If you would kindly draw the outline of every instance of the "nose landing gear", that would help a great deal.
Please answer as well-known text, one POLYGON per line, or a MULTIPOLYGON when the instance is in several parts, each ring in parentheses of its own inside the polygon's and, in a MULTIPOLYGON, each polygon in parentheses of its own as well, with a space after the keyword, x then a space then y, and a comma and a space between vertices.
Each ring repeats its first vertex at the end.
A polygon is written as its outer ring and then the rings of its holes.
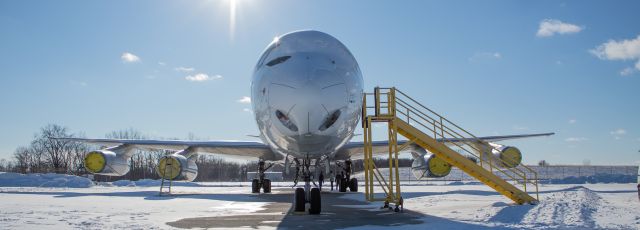
MULTIPOLYGON (((306 207, 306 203, 310 204, 309 211, 308 209, 309 214, 320 214, 321 210, 321 196, 320 189, 316 185, 311 179, 310 164, 312 163, 308 157, 305 159, 303 159, 302 168, 302 175, 305 183, 304 188, 296 188, 295 192, 294 205, 294 212, 304 212, 306 207), (311 188, 311 183, 314 183, 314 188, 311 188)), ((294 179, 296 186, 298 180, 299 172, 301 168, 300 163, 298 159, 293 159, 296 164, 296 178, 294 179)))

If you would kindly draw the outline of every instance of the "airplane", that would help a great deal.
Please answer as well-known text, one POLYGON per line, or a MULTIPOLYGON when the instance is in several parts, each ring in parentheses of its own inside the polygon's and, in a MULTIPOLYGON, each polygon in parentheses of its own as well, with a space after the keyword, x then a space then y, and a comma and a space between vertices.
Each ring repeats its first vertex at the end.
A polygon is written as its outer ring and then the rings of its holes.
MULTIPOLYGON (((285 173, 289 173, 290 166, 295 164, 296 172, 295 183, 301 176, 305 183, 303 187, 296 187, 294 195, 295 211, 304 212, 306 203, 310 203, 309 214, 321 213, 320 191, 313 181, 312 174, 317 175, 325 166, 325 172, 330 171, 330 164, 339 165, 346 177, 340 184, 340 192, 352 191, 357 193, 358 183, 356 178, 351 178, 351 159, 363 158, 363 142, 350 142, 360 121, 363 99, 363 77, 359 66, 354 56, 343 43, 329 34, 312 30, 303 30, 287 33, 275 38, 265 49, 255 65, 251 85, 251 102, 260 135, 261 142, 253 141, 204 141, 59 138, 111 147, 89 152, 84 159, 85 168, 93 174, 121 176, 129 172, 128 161, 135 149, 152 150, 172 150, 177 152, 161 158, 159 165, 164 167, 160 176, 165 179, 193 181, 197 175, 196 157, 198 153, 213 153, 221 155, 259 158, 258 178, 252 180, 252 193, 271 193, 271 181, 265 177, 265 172, 273 163, 285 164, 285 173), (171 173, 167 173, 166 163, 170 163, 171 173)), ((452 167, 415 144, 410 150, 413 158, 412 171, 417 178, 446 176, 452 167), (438 160, 445 164, 431 164, 438 160)), ((512 164, 503 167, 515 167, 521 163, 522 155, 516 147, 498 145, 493 142, 510 139, 553 135, 553 133, 479 137, 479 139, 497 147, 492 156, 509 160, 512 164)), ((373 153, 388 153, 388 141, 377 141, 373 143, 373 153)), ((465 142, 473 139, 449 140, 465 142)))

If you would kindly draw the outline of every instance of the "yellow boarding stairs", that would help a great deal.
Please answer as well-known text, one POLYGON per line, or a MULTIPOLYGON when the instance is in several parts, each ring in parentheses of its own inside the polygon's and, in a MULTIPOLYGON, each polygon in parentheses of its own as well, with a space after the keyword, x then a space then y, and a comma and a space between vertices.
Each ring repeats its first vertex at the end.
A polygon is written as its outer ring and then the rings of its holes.
POLYGON ((516 167, 501 167, 505 165, 513 165, 513 163, 506 162, 489 154, 494 147, 429 109, 395 88, 382 88, 376 87, 373 93, 365 93, 363 97, 362 122, 364 134, 365 197, 369 201, 385 201, 385 206, 391 203, 401 206, 402 202, 398 164, 398 153, 413 144, 420 146, 449 164, 456 167, 510 199, 519 204, 536 204, 538 200, 538 187, 537 172, 522 164, 516 167), (373 157, 372 130, 374 122, 384 122, 388 123, 389 145, 389 174, 386 179, 374 164, 373 157), (385 198, 375 198, 374 193, 375 181, 381 187, 385 194, 385 198), (398 145, 398 133, 409 140, 405 143, 398 145), (527 184, 535 188, 535 198, 527 192, 527 184), (477 159, 477 163, 466 157, 471 156, 477 159), (368 114, 369 110, 373 110, 373 114, 368 114))

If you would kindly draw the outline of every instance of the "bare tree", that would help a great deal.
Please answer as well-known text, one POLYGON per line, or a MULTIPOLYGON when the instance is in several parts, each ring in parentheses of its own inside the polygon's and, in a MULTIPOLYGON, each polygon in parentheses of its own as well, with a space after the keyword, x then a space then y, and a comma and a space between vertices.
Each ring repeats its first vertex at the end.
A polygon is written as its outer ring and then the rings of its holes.
POLYGON ((15 150, 14 155, 14 159, 16 164, 16 168, 17 172, 24 173, 30 172, 29 171, 29 169, 32 164, 31 163, 31 154, 28 148, 26 147, 19 147, 15 150))
POLYGON ((41 129, 40 133, 36 135, 36 139, 32 143, 32 147, 38 152, 44 153, 51 168, 54 172, 61 173, 69 172, 70 161, 69 160, 73 154, 74 148, 74 144, 72 141, 56 139, 57 138, 64 138, 73 137, 68 132, 67 128, 54 124, 49 124, 41 129))
POLYGON ((0 159, 0 172, 10 172, 14 170, 13 168, 14 168, 12 161, 11 161, 4 159, 0 159))

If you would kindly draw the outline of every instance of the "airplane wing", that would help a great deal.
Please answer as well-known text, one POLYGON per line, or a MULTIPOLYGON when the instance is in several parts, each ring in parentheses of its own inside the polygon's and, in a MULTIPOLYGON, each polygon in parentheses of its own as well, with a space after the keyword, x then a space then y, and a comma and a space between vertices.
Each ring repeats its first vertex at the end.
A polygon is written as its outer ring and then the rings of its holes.
MULTIPOLYGON (((480 137, 476 138, 479 139, 483 141, 490 142, 502 141, 506 140, 517 139, 534 137, 547 136, 553 135, 556 133, 540 133, 538 134, 528 134, 514 135, 496 136, 492 136, 480 137)), ((446 138, 445 142, 466 142, 464 143, 473 142, 477 139, 472 138, 446 138)), ((440 139, 437 141, 441 141, 440 139)))
POLYGON ((123 139, 97 139, 75 138, 56 138, 62 140, 67 140, 106 146, 113 146, 123 144, 127 144, 133 146, 138 149, 147 150, 181 150, 190 147, 195 148, 195 152, 201 152, 224 155, 229 155, 243 157, 254 157, 261 158, 268 161, 274 161, 283 160, 284 158, 281 154, 275 153, 264 143, 251 141, 196 141, 174 140, 145 140, 123 139))
MULTIPOLYGON (((524 138, 546 136, 554 135, 556 133, 540 133, 538 134, 507 135, 503 136, 489 136, 473 138, 446 138, 444 139, 440 138, 436 140, 439 142, 462 142, 468 144, 479 140, 487 142, 492 142, 524 138)), ((342 147, 335 155, 335 159, 342 160, 351 158, 352 159, 362 159, 364 154, 364 142, 349 142, 342 147)), ((372 146, 374 156, 375 155, 383 156, 388 153, 388 141, 373 141, 372 146)), ((404 140, 399 140, 398 143, 400 145, 404 144, 408 141, 404 140)))

